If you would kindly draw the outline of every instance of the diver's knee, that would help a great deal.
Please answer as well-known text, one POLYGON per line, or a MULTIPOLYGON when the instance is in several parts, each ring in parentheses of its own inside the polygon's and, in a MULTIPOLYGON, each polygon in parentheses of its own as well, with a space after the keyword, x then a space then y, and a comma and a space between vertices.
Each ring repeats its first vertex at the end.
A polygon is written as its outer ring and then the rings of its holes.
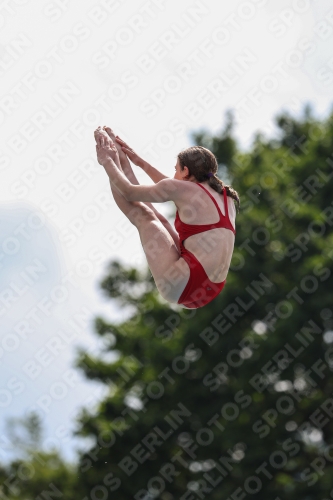
POLYGON ((133 202, 133 208, 129 211, 128 216, 128 217, 133 224, 137 227, 138 227, 143 223, 149 222, 157 219, 153 211, 145 204, 141 202, 133 202))

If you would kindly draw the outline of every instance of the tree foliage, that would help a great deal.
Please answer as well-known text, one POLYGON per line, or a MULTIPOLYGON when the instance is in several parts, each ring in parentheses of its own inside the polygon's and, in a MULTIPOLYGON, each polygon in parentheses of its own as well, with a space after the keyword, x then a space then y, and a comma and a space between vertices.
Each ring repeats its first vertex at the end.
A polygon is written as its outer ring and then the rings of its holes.
MULTIPOLYGON (((77 434, 91 443, 80 455, 75 474, 60 461, 56 472, 42 464, 24 498, 39 498, 36 487, 46 489, 51 482, 62 487, 67 499, 168 500, 236 500, 245 498, 321 500, 333 498, 332 462, 333 402, 333 298, 332 283, 333 239, 331 230, 333 223, 333 115, 319 123, 307 107, 303 116, 297 119, 284 112, 276 118, 277 134, 273 139, 257 133, 250 151, 242 152, 233 136, 233 117, 229 112, 224 130, 215 136, 204 130, 193 135, 194 142, 209 148, 217 156, 221 177, 226 178, 240 194, 241 210, 238 216, 235 250, 225 289, 212 303, 198 310, 187 310, 166 303, 159 297, 148 268, 144 271, 124 267, 117 261, 111 262, 107 274, 100 284, 102 292, 121 306, 130 308, 130 318, 119 324, 110 324, 101 317, 95 319, 95 333, 104 339, 105 350, 97 355, 82 351, 76 362, 87 378, 103 384, 109 391, 97 409, 84 408, 79 418, 77 434), (111 352, 118 356, 111 362, 107 355, 111 352)), ((0 474, 10 474, 4 468, 0 474)))
POLYGON ((9 500, 41 500, 57 498, 66 498, 75 499, 75 487, 77 479, 76 466, 66 463, 56 450, 47 452, 41 451, 42 445, 42 423, 36 414, 32 413, 24 419, 10 419, 7 424, 7 438, 17 457, 0 467, 0 499, 9 500))
POLYGON ((241 212, 238 217, 235 251, 225 290, 211 303, 202 309, 189 311, 165 304, 159 297, 149 274, 140 276, 136 269, 124 269, 115 261, 101 286, 110 297, 134 307, 132 317, 120 324, 108 324, 100 316, 95 320, 96 332, 107 339, 110 351, 117 350, 119 357, 113 364, 83 352, 77 364, 90 379, 99 381, 109 387, 109 393, 95 413, 85 410, 81 416, 79 434, 93 439, 95 444, 80 458, 80 485, 83 493, 95 491, 117 500, 158 498, 163 500, 208 498, 221 500, 255 495, 257 499, 329 498, 332 487, 332 432, 333 400, 332 357, 333 295, 331 281, 333 250, 331 228, 333 221, 332 193, 333 163, 332 149, 333 116, 320 123, 307 111, 299 120, 285 113, 276 118, 278 133, 274 139, 258 134, 250 151, 241 153, 232 134, 232 114, 220 136, 211 136, 206 130, 194 135, 194 142, 211 149, 241 197, 241 212))

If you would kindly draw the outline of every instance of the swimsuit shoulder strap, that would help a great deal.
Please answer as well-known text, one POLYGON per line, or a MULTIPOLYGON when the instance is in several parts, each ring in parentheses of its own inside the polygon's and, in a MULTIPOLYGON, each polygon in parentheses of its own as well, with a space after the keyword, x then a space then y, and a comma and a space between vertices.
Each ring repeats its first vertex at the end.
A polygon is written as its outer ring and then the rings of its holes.
POLYGON ((228 219, 230 222, 228 207, 228 203, 226 189, 225 187, 223 190, 224 201, 225 211, 225 215, 228 219))
POLYGON ((197 184, 207 193, 214 203, 218 211, 220 219, 219 219, 218 223, 220 223, 220 222, 223 217, 223 215, 215 199, 205 187, 200 184, 197 184))
POLYGON ((236 231, 232 224, 229 216, 228 203, 228 199, 226 189, 225 187, 223 191, 224 196, 224 200, 225 210, 226 217, 228 221, 230 228, 235 235, 236 233, 236 231))
POLYGON ((203 189, 204 189, 213 201, 218 211, 220 219, 219 220, 217 224, 222 224, 224 225, 220 227, 225 227, 231 229, 234 234, 236 233, 234 228, 230 220, 228 206, 228 199, 227 195, 226 188, 223 189, 223 194, 225 211, 225 215, 223 215, 215 199, 209 192, 206 188, 200 184, 197 184, 203 189), (224 220, 225 222, 222 221, 224 220))

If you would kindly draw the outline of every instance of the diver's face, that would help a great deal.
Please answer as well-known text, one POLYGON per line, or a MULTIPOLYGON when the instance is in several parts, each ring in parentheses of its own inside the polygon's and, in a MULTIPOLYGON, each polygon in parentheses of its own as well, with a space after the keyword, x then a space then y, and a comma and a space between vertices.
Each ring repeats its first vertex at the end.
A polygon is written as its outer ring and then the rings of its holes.
POLYGON ((176 162, 175 170, 174 179, 181 180, 188 180, 184 178, 188 175, 188 168, 185 166, 183 170, 181 170, 181 165, 180 167, 179 159, 177 159, 177 164, 176 162))

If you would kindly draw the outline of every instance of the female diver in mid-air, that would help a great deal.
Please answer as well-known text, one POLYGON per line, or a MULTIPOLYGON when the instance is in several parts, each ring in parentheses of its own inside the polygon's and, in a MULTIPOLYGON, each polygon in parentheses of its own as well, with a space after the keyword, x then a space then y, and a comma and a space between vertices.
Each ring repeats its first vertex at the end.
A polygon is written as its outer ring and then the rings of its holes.
POLYGON ((207 149, 200 146, 189 147, 178 154, 174 178, 168 178, 142 159, 108 127, 98 127, 95 131, 96 148, 98 161, 104 168, 109 178, 112 193, 119 208, 138 229, 140 238, 154 281, 161 296, 170 303, 176 303, 186 308, 191 309, 202 307, 212 301, 221 291, 225 284, 234 248, 236 211, 234 201, 239 205, 239 198, 236 191, 216 177, 218 166, 215 156, 207 149), (152 203, 160 203, 173 200, 177 209, 174 229, 167 219, 156 210, 152 203), (150 185, 140 185, 135 176, 128 158, 135 164, 143 168, 156 184, 150 185))

